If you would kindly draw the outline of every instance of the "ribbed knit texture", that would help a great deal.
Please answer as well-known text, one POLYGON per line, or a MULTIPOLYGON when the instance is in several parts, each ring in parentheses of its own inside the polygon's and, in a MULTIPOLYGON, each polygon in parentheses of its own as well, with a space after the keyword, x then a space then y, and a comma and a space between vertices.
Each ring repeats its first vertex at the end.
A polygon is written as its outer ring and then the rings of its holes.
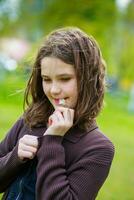
POLYGON ((109 171, 113 157, 114 153, 114 147, 110 140, 106 136, 102 134, 96 126, 91 127, 88 133, 81 132, 79 129, 74 129, 69 131, 64 137, 58 136, 47 135, 43 136, 46 128, 42 127, 33 129, 32 132, 28 132, 22 121, 24 120, 19 120, 14 126, 0 145, 0 190, 1 192, 5 191, 21 169, 28 168, 26 167, 30 164, 30 160, 24 163, 19 160, 17 156, 17 140, 25 134, 30 134, 34 135, 39 136, 39 148, 37 154, 37 158, 38 162, 37 167, 36 198, 36 200, 94 200, 96 197, 99 190, 108 176, 109 171))

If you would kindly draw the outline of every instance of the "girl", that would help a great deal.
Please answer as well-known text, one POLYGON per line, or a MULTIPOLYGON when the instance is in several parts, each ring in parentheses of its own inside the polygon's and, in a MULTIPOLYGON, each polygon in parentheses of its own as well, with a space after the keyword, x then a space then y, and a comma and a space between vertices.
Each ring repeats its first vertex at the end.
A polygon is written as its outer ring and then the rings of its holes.
POLYGON ((10 200, 89 200, 94 200, 107 177, 109 172, 114 153, 114 148, 112 143, 99 129, 96 123, 96 119, 102 107, 104 94, 105 84, 104 78, 105 74, 105 69, 103 60, 98 46, 94 39, 79 29, 77 28, 63 28, 50 33, 46 38, 44 43, 38 53, 34 64, 32 73, 27 85, 24 99, 27 107, 23 115, 15 124, 11 129, 5 138, 0 144, 0 192, 4 192, 3 199, 10 200))

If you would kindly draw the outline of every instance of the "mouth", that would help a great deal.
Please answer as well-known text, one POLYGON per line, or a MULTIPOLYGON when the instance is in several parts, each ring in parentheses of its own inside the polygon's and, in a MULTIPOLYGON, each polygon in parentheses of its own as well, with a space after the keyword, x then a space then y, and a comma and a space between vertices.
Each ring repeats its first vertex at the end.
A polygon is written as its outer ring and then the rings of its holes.
POLYGON ((58 105, 66 105, 66 99, 68 98, 62 98, 60 99, 54 99, 55 104, 58 105))

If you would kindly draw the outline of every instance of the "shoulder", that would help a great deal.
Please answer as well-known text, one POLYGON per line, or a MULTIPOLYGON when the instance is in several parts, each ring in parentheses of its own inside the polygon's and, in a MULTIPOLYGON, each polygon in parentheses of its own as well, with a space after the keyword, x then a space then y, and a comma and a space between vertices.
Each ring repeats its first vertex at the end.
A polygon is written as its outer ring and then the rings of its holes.
POLYGON ((111 140, 97 127, 97 128, 90 132, 85 133, 85 137, 88 143, 92 146, 98 147, 101 148, 108 148, 112 149, 110 148, 114 149, 114 146, 111 140))
POLYGON ((94 158, 94 161, 106 165, 112 162, 114 156, 115 150, 114 144, 112 142, 105 134, 101 132, 99 128, 97 128, 92 131, 86 133, 84 137, 82 138, 81 142, 84 143, 85 146, 87 151, 89 154, 90 156, 92 153, 92 158, 94 158))
POLYGON ((24 120, 22 116, 18 119, 17 120, 12 126, 8 132, 6 136, 7 139, 11 139, 16 140, 18 137, 20 133, 24 126, 24 120))
POLYGON ((17 136, 20 132, 21 130, 24 126, 24 120, 22 115, 18 120, 17 118, 17 120, 11 128, 9 132, 11 134, 12 133, 17 136))
POLYGON ((16 121, 12 126, 9 131, 8 130, 7 136, 10 135, 14 134, 12 135, 18 135, 18 134, 23 127, 24 125, 24 121, 22 115, 20 118, 16 120, 16 121))
POLYGON ((63 138, 71 143, 76 144, 76 146, 83 146, 83 149, 87 148, 96 149, 101 148, 108 149, 112 151, 114 151, 114 146, 110 139, 103 133, 100 130, 96 124, 95 122, 88 130, 88 131, 81 130, 80 128, 75 128, 69 131, 63 138))
POLYGON ((7 133, 5 137, 1 142, 0 144, 0 148, 3 149, 3 152, 7 152, 11 151, 14 146, 16 145, 18 138, 18 137, 20 133, 23 128, 24 124, 23 119, 21 116, 14 124, 7 133))
POLYGON ((110 139, 103 133, 100 130, 97 126, 98 125, 93 125, 90 129, 90 130, 86 132, 84 131, 80 131, 78 128, 76 131, 76 129, 71 132, 67 135, 65 137, 64 144, 65 150, 67 155, 71 155, 71 158, 75 160, 79 160, 84 158, 91 161, 91 162, 103 165, 110 165, 113 159, 115 150, 114 146, 110 139), (73 148, 73 152, 72 150, 73 148))
POLYGON ((23 116, 20 116, 15 123, 14 126, 19 129, 19 128, 23 127, 25 123, 24 124, 24 120, 23 116))

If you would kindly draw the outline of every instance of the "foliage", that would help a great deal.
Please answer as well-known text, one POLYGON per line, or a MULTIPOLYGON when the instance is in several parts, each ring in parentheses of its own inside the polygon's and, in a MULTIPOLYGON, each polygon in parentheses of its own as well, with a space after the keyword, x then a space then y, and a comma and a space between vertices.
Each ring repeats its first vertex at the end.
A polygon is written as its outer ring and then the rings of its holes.
MULTIPOLYGON (((55 28, 59 28, 65 26, 77 26, 81 28, 88 33, 93 35, 99 43, 101 48, 108 67, 108 74, 121 80, 128 79, 133 83, 134 77, 133 69, 134 41, 133 37, 134 27, 134 0, 132 0, 126 10, 122 11, 119 10, 116 5, 116 0, 105 0, 101 1, 97 0, 70 0, 66 1, 60 0, 54 0, 46 1, 42 0, 36 1, 37 0, 25 1, 21 1, 17 1, 16 10, 12 10, 12 6, 7 6, 7 10, 6 8, 0 16, 1 23, 0 24, 0 32, 1 36, 14 36, 22 38, 26 38, 32 42, 39 42, 42 37, 55 28), (14 12, 17 15, 13 15, 14 12)), ((7 2, 12 0, 0 0, 0 11, 3 5, 7 5, 7 2)))
MULTIPOLYGON (((123 94, 120 96, 112 96, 112 94, 107 93, 105 100, 105 106, 98 119, 98 123, 100 128, 104 133, 108 137, 112 140, 115 146, 115 155, 111 170, 108 178, 99 193, 97 200, 126 200, 133 199, 134 194, 133 187, 134 184, 133 171, 134 160, 133 151, 134 142, 133 137, 133 127, 134 115, 130 115, 127 111, 127 107, 128 99, 127 95, 123 94)), ((10 96, 11 94, 16 92, 16 90, 24 88, 25 82, 24 84, 24 79, 21 79, 14 75, 14 83, 11 77, 7 77, 7 81, 1 86, 0 111, 1 111, 0 120, 0 124, 3 124, 0 127, 0 138, 2 139, 6 133, 15 122, 20 116, 23 112, 22 106, 23 100, 23 94, 18 94, 10 96)))

